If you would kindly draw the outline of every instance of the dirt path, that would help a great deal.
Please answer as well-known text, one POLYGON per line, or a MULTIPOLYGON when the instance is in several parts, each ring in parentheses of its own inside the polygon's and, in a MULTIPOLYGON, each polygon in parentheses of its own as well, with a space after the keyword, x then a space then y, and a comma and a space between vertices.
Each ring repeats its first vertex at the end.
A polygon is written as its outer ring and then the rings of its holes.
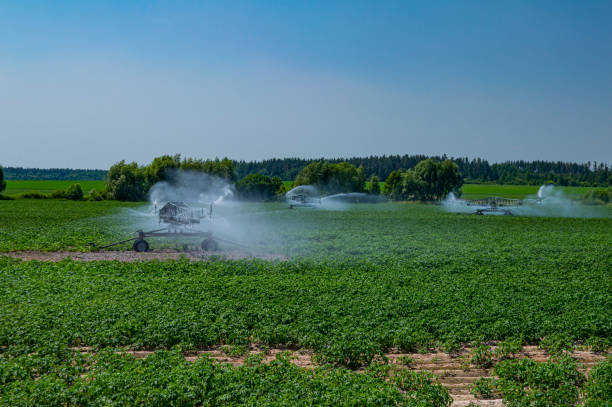
POLYGON ((242 251, 217 251, 213 252, 195 251, 155 250, 147 252, 123 251, 72 252, 68 251, 47 252, 35 251, 25 251, 0 253, 0 256, 5 255, 14 258, 18 258, 26 261, 31 260, 56 262, 68 258, 75 260, 82 261, 114 260, 126 262, 157 260, 186 259, 192 261, 202 261, 221 258, 221 259, 234 260, 253 258, 268 260, 288 260, 285 256, 273 254, 258 255, 242 251))
MULTIPOLYGON (((413 361, 406 367, 412 370, 427 371, 436 374, 439 382, 448 389, 453 399, 452 407, 464 407, 473 402, 482 407, 503 407, 502 399, 484 400, 476 399, 470 392, 470 385, 480 377, 491 377, 492 369, 481 369, 469 364, 469 349, 464 349, 460 353, 452 355, 444 352, 430 353, 402 353, 393 351, 386 354, 390 362, 402 366, 401 360, 407 357, 413 361)), ((186 360, 193 362, 199 357, 205 354, 221 363, 228 363, 235 366, 244 364, 246 355, 232 357, 228 355, 228 348, 217 346, 209 349, 185 353, 186 360)), ((313 368, 317 365, 312 359, 313 352, 309 350, 289 350, 281 348, 273 348, 266 351, 264 361, 268 363, 275 359, 280 352, 288 352, 293 363, 303 368, 313 368)), ((603 355, 588 351, 575 351, 571 354, 577 361, 585 366, 585 371, 589 370, 598 363, 607 359, 603 355)), ((534 346, 524 346, 519 357, 527 357, 540 362, 547 361, 549 357, 546 352, 534 346)), ((125 351, 137 357, 146 357, 154 351, 125 351)), ((262 348, 252 345, 249 354, 261 354, 262 348)), ((75 348, 83 352, 90 352, 91 348, 75 348)), ((490 347, 494 350, 495 346, 490 347)))

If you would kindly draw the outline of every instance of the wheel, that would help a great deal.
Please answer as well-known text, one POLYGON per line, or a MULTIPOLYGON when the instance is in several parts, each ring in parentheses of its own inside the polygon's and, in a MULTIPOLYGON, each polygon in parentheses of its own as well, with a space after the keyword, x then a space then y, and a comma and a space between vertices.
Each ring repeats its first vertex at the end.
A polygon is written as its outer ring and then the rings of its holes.
POLYGON ((209 238, 202 241, 201 246, 202 250, 207 251, 214 251, 218 250, 218 243, 214 240, 209 238))
POLYGON ((133 245, 133 247, 134 251, 139 252, 145 252, 149 250, 149 244, 144 240, 136 240, 133 245))

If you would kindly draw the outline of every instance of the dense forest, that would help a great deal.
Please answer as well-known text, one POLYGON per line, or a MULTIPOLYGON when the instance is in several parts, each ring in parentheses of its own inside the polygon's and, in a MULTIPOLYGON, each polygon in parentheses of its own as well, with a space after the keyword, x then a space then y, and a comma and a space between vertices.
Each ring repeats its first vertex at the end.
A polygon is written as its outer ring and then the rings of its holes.
MULTIPOLYGON (((612 170, 606 163, 580 163, 540 161, 511 161, 490 164, 487 160, 479 158, 471 159, 467 158, 451 158, 458 166, 461 173, 465 178, 465 182, 488 182, 504 184, 524 184, 537 185, 546 182, 551 182, 565 186, 605 186, 612 185, 612 170)), ((440 156, 412 155, 387 155, 379 156, 327 159, 308 159, 296 158, 274 159, 252 162, 236 161, 236 170, 240 178, 251 173, 259 173, 271 176, 277 176, 285 180, 293 180, 302 169, 313 161, 326 161, 332 163, 348 162, 356 167, 363 167, 365 177, 369 178, 374 175, 383 180, 387 179, 392 171, 414 169, 418 163, 428 158, 441 162, 449 158, 446 155, 440 156)))
POLYGON ((90 169, 80 169, 58 168, 48 169, 38 168, 4 167, 4 176, 6 180, 73 180, 77 181, 94 180, 103 180, 108 170, 90 169))
MULTIPOLYGON (((565 186, 612 186, 612 170, 607 164, 594 162, 581 163, 540 161, 510 161, 490 164, 487 160, 479 158, 471 159, 467 158, 451 158, 458 166, 467 183, 478 183, 487 182, 503 184, 523 184, 536 185, 549 182, 565 186)), ((430 158, 441 162, 449 158, 445 155, 441 156, 411 155, 385 155, 379 156, 325 159, 282 158, 259 161, 235 161, 236 178, 242 179, 251 174, 261 174, 286 180, 294 180, 300 171, 311 163, 318 161, 326 161, 333 164, 347 162, 358 168, 362 166, 366 179, 375 176, 384 181, 393 171, 414 169, 417 164, 425 159, 430 158)), ((96 170, 48 169, 5 167, 5 179, 10 180, 32 179, 67 180, 103 180, 108 171, 96 170)))

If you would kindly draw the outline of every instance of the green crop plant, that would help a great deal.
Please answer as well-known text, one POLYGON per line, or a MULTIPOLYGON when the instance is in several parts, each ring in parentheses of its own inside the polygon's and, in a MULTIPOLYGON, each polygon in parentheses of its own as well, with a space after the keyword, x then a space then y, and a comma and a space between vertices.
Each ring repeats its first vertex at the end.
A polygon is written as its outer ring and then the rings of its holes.
POLYGON ((476 398, 481 399, 491 399, 496 397, 495 382, 494 378, 486 378, 482 377, 474 381, 474 382, 470 387, 470 391, 476 398))
POLYGON ((580 389, 585 381, 585 377, 578 369, 578 365, 571 357, 565 356, 556 361, 544 362, 538 362, 527 358, 502 361, 496 365, 494 370, 498 378, 495 386, 502 396, 506 406, 523 406, 527 405, 537 407, 553 406, 568 407, 576 405, 580 396, 580 389))
POLYGON ((573 341, 567 334, 563 333, 555 333, 545 337, 541 340, 539 344, 539 348, 543 349, 550 355, 554 357, 560 356, 566 353, 571 353, 574 347, 573 341))
POLYGON ((585 406, 588 407, 595 407, 604 406, 612 401, 612 362, 608 360, 596 365, 589 373, 588 381, 585 386, 584 390, 585 406))
POLYGON ((192 363, 185 360, 182 354, 176 351, 160 351, 141 359, 107 349, 90 356, 83 356, 78 352, 66 352, 60 355, 49 349, 33 351, 9 349, 0 354, 0 406, 31 405, 56 405, 71 406, 94 405, 146 405, 155 406, 178 405, 323 405, 420 406, 424 400, 433 401, 432 406, 447 406, 438 401, 451 398, 446 390, 426 379, 410 385, 410 393, 404 394, 394 384, 367 374, 359 374, 343 369, 316 368, 311 370, 298 367, 282 356, 268 364, 262 362, 260 357, 250 357, 245 365, 236 367, 217 363, 205 356, 192 363))
POLYGON ((470 360, 472 364, 479 368, 490 368, 493 364, 493 353, 488 345, 482 344, 477 341, 474 343, 473 347, 470 352, 471 360, 470 360))
POLYGON ((446 389, 436 382, 436 376, 428 372, 418 371, 413 371, 402 369, 397 371, 392 378, 393 383, 406 394, 422 403, 421 405, 435 407, 447 407, 451 405, 452 399, 446 389))
POLYGON ((523 337, 521 336, 516 339, 509 339, 502 341, 498 343, 494 353, 495 357, 499 359, 508 359, 514 357, 520 353, 522 349, 523 343, 523 337))
POLYGON ((609 338, 605 338, 598 336, 593 336, 588 338, 586 342, 587 347, 591 349, 592 351, 597 352, 607 352, 611 347, 611 341, 609 338))
POLYGON ((397 362, 401 365, 410 367, 409 366, 414 363, 414 359, 407 355, 403 355, 399 357, 398 356, 397 362))
POLYGON ((234 358, 241 357, 247 355, 249 351, 248 346, 244 345, 236 345, 232 346, 228 345, 225 345, 221 347, 221 351, 227 355, 228 356, 234 358))

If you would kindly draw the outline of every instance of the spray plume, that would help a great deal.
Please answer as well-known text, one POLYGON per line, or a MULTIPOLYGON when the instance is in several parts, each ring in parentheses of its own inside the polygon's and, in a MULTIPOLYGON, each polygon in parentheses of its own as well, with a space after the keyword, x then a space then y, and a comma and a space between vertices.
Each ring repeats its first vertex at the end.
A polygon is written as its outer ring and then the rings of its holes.
MULTIPOLYGON (((594 207, 585 205, 577 201, 570 199, 561 189, 550 184, 546 184, 541 186, 535 196, 528 196, 523 200, 521 205, 503 208, 510 210, 513 215, 524 216, 555 217, 570 217, 581 218, 604 217, 608 216, 607 211, 594 207)), ((449 212, 466 213, 473 213, 477 210, 482 209, 487 209, 487 207, 470 204, 468 206, 468 201, 455 198, 457 197, 451 192, 443 203, 444 208, 449 212)), ((496 213, 503 214, 503 211, 496 213)))
POLYGON ((374 195, 363 193, 354 192, 346 193, 339 193, 322 197, 317 187, 312 185, 301 185, 292 189, 286 193, 285 198, 286 202, 290 205, 309 207, 326 210, 345 210, 349 209, 349 205, 355 203, 379 203, 386 202, 385 198, 379 195, 374 195))

